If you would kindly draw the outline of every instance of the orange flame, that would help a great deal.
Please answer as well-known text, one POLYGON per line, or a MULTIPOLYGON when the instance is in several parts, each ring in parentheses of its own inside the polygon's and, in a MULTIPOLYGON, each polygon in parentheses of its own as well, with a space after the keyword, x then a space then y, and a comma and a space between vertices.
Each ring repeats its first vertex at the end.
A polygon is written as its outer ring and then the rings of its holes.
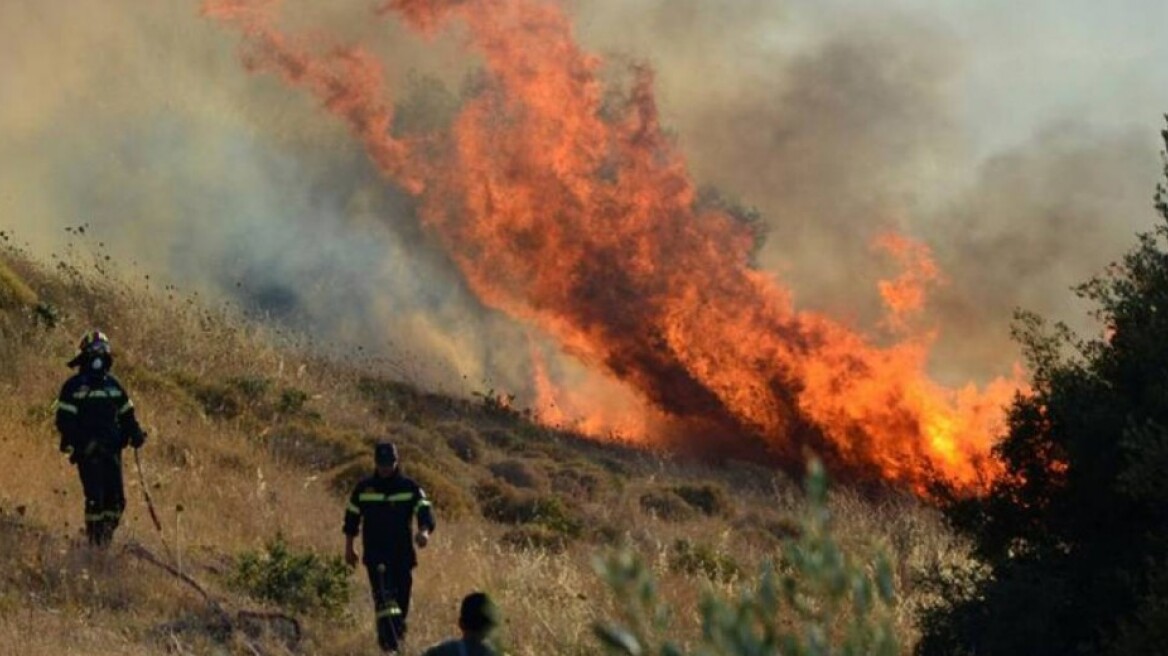
MULTIPOLYGON (((796 311, 784 286, 749 265, 753 234, 724 212, 696 209, 694 186, 682 158, 660 129, 650 70, 636 67, 623 101, 615 104, 599 82, 600 59, 579 48, 563 10, 544 0, 390 0, 380 11, 398 15, 417 30, 434 33, 456 18, 467 26, 468 47, 482 57, 484 72, 479 93, 466 102, 448 134, 400 139, 390 133, 392 109, 379 62, 359 49, 344 48, 321 54, 275 28, 276 0, 206 0, 204 13, 243 30, 247 67, 272 72, 318 96, 328 110, 346 122, 387 176, 420 197, 423 222, 438 235, 480 299, 553 335, 566 350, 636 390, 665 416, 690 427, 687 434, 708 445, 761 442, 778 462, 799 463, 809 445, 838 467, 922 490, 935 475, 968 492, 979 491, 1002 472, 989 450, 1003 423, 1002 408, 1019 387, 1016 378, 952 391, 930 380, 925 371, 931 337, 907 337, 886 348, 821 314, 796 311)), ((879 285, 896 327, 923 305, 925 286, 940 279, 926 249, 893 235, 880 242, 907 270, 900 278, 879 285)), ((548 418, 565 392, 554 389, 537 359, 537 382, 548 418)))
POLYGON ((898 332, 906 332, 911 319, 923 310, 929 286, 941 282, 942 276, 927 247, 897 234, 884 234, 877 238, 873 247, 891 254, 903 270, 895 280, 878 282, 879 292, 890 313, 886 320, 889 327, 898 332))

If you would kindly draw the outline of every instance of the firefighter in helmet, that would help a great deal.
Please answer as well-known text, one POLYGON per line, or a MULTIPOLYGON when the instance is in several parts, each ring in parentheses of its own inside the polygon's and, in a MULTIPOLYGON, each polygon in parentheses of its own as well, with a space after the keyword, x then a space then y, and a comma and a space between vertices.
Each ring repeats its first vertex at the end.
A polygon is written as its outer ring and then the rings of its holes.
POLYGON ((95 330, 86 333, 80 340, 77 354, 67 365, 79 371, 65 382, 55 404, 57 428, 60 434, 59 450, 69 455, 69 462, 77 466, 85 498, 85 527, 89 543, 98 546, 108 545, 119 523, 125 506, 122 472, 121 452, 126 446, 141 447, 146 437, 135 417, 134 406, 124 388, 110 372, 113 362, 110 342, 103 332, 95 330))
POLYGON ((366 567, 374 601, 378 642, 383 652, 396 653, 406 633, 412 583, 412 571, 417 562, 415 547, 425 548, 436 525, 430 502, 420 486, 400 472, 396 447, 391 442, 380 442, 374 448, 375 471, 373 475, 360 481, 353 490, 345 513, 343 531, 346 537, 345 560, 353 568, 360 559, 366 567), (362 540, 362 554, 358 555, 353 542, 360 533, 362 540), (413 534, 413 524, 416 516, 418 530, 413 534))

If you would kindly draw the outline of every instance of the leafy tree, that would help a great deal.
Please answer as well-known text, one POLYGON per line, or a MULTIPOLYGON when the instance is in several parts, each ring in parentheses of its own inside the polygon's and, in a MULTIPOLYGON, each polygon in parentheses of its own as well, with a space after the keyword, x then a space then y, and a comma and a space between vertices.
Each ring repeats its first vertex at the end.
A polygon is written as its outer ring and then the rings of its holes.
MULTIPOLYGON (((926 635, 918 650, 921 654, 1029 654, 1168 653, 1168 568, 1168 348, 1168 189, 1158 184, 1154 203, 1160 219, 1119 262, 1077 289, 1078 295, 1093 302, 1104 330, 1097 338, 1079 339, 1063 325, 1048 326, 1033 314, 1020 313, 1014 329, 1033 371, 1032 391, 1016 399, 1009 413, 1009 433, 995 450, 1009 470, 985 498, 950 501, 947 512, 956 526, 974 536, 978 556, 989 566, 990 575, 973 582, 970 593, 958 597, 926 618, 926 635)), ((1161 134, 1168 146, 1168 129, 1161 134)))

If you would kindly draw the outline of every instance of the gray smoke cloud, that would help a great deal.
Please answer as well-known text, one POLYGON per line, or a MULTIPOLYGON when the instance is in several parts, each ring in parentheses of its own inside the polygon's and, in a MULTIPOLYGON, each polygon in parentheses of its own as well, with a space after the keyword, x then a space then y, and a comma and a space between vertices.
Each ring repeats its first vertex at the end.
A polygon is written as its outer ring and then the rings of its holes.
MULTIPOLYGON (((613 56, 648 61, 657 71, 663 116, 688 156, 696 179, 759 209, 771 229, 759 262, 791 284, 799 307, 824 310, 862 327, 873 326, 880 312, 875 280, 892 269, 869 245, 875 235, 896 229, 929 244, 947 278, 929 315, 942 334, 934 369, 949 383, 1004 373, 1018 354, 1006 335, 1015 305, 1068 321, 1083 314, 1068 290, 1120 255, 1152 220, 1149 199, 1158 172, 1156 122, 1168 99, 1152 92, 1139 59, 1120 80, 1099 64, 1056 75, 1062 58, 1088 47, 1121 49, 1130 24, 1098 15, 1103 9, 1037 2, 1023 16, 987 5, 901 0, 859 10, 840 2, 737 0, 582 0, 568 3, 584 46, 613 56), (1078 79, 1107 80, 1106 100, 1078 79), (1091 34, 1090 26, 1109 26, 1115 43, 1091 34), (1044 10, 1072 23, 1048 23, 1044 10)), ((44 254, 62 248, 66 226, 83 223, 120 258, 194 288, 241 302, 325 337, 406 358, 415 381, 463 392, 490 386, 523 392, 530 384, 529 355, 533 347, 554 354, 540 336, 478 304, 444 254, 417 225, 410 199, 380 179, 355 141, 308 98, 267 77, 249 75, 239 64, 236 35, 199 18, 195 2, 145 3, 128 0, 5 0, 0 6, 0 219, 44 254)), ((290 29, 308 28, 365 44, 385 62, 387 77, 406 102, 455 96, 470 61, 459 53, 457 38, 420 41, 392 22, 372 20, 372 3, 356 0, 321 3, 287 0, 285 18, 290 29)), ((549 367, 582 384, 597 384, 566 359, 549 367)), ((433 119, 435 105, 417 105, 414 120, 433 119)), ((1162 10, 1132 1, 1114 11, 1162 10)))
MULTIPOLYGON (((129 1, 38 2, 33 0, 0 4, 0 169, 0 217, 40 254, 62 251, 70 237, 64 228, 85 224, 89 243, 99 242, 120 261, 175 282, 182 288, 225 298, 335 343, 391 355, 414 381, 462 392, 493 384, 503 387, 524 380, 522 358, 509 357, 508 349, 527 350, 524 328, 482 308, 467 291, 446 257, 417 226, 410 199, 384 182, 343 128, 324 117, 310 100, 291 93, 274 80, 248 74, 240 64, 235 36, 198 17, 198 3, 141 3, 129 1)), ((289 6, 289 26, 329 27, 352 39, 371 38, 374 21, 352 19, 372 10, 365 2, 289 6)), ((373 43, 380 56, 399 64, 386 70, 407 91, 414 61, 423 60, 443 45, 422 47, 405 37, 386 40, 387 27, 373 43)))
POLYGON ((1168 51, 1144 21, 1168 17, 1168 8, 1141 0, 1105 6, 1077 2, 971 3, 900 0, 856 6, 846 2, 704 2, 700 0, 577 2, 584 38, 616 52, 638 54, 656 65, 665 119, 674 126, 696 176, 760 210, 771 231, 760 260, 792 286, 799 307, 821 309, 865 328, 876 326, 881 312, 874 281, 891 274, 888 261, 870 247, 873 237, 892 229, 928 244, 944 274, 927 318, 940 332, 932 369, 948 383, 1007 373, 1019 352, 1008 336, 1012 311, 1020 306, 1086 331, 1097 329, 1070 290, 1119 257, 1154 220, 1150 198, 1160 171, 1158 134, 1162 112, 1168 109, 1168 72, 1156 60, 1168 51))

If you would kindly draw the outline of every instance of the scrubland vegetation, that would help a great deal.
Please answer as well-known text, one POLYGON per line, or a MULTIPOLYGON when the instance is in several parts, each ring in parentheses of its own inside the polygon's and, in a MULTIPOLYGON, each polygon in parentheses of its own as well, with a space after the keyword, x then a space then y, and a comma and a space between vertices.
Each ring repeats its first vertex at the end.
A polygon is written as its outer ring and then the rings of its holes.
MULTIPOLYGON (((799 485, 780 473, 746 463, 704 464, 594 441, 534 424, 489 390, 467 399, 436 395, 385 374, 395 368, 373 357, 340 355, 193 294, 115 269, 80 235, 77 246, 48 265, 9 245, 0 260, 0 348, 6 365, 0 373, 0 559, 0 641, 21 654, 287 653, 332 655, 370 653, 375 645, 366 582, 337 568, 345 493, 370 467, 370 445, 386 436, 397 441, 405 468, 433 497, 441 526, 417 570, 409 650, 414 651, 453 633, 458 599, 475 588, 492 592, 506 614, 504 641, 513 654, 594 654, 604 650, 594 626, 617 625, 628 609, 610 570, 598 574, 597 563, 639 562, 636 576, 649 576, 669 618, 655 628, 682 647, 698 645, 706 596, 734 597, 761 582, 767 563, 779 563, 784 542, 805 536, 805 497, 799 485), (144 480, 163 526, 160 534, 150 519, 130 451, 125 462, 128 509, 114 546, 107 553, 90 550, 81 537, 82 496, 74 470, 57 451, 51 407, 79 334, 96 325, 107 331, 115 345, 115 372, 131 392, 150 437, 142 453, 144 480)), ((938 513, 898 493, 862 498, 837 485, 828 500, 835 537, 860 569, 873 574, 877 555, 886 556, 893 595, 885 617, 908 649, 916 639, 919 610, 936 600, 922 582, 933 573, 968 567, 967 547, 947 531, 938 513)))
POLYGON ((457 602, 471 589, 493 594, 507 618, 501 638, 512 654, 977 654, 1168 654, 1165 551, 1168 540, 1168 312, 1168 188, 1159 187, 1154 203, 1162 221, 1120 261, 1077 291, 1096 306, 1103 332, 1086 338, 1022 312, 1014 326, 1032 372, 1032 390, 1009 408, 1009 430, 995 450, 1007 471, 981 498, 950 498, 937 489, 936 508, 892 491, 830 487, 814 465, 803 486, 775 471, 742 462, 705 463, 594 441, 533 423, 492 389, 465 399, 433 394, 387 375, 393 363, 338 353, 178 290, 114 272, 101 254, 76 248, 49 267, 9 245, 0 256, 0 614, 0 647, 13 654, 363 654, 374 648, 370 603, 364 580, 339 564, 344 492, 370 469, 370 446, 387 436, 397 442, 405 470, 431 493, 441 524, 416 573, 409 654, 452 633, 457 602), (79 333, 96 325, 112 335, 120 377, 134 396, 148 432, 143 477, 127 462, 129 510, 113 548, 96 552, 80 536, 81 496, 74 472, 57 451, 51 406, 79 333), (155 501, 162 529, 157 530, 142 500, 145 492, 155 501))

